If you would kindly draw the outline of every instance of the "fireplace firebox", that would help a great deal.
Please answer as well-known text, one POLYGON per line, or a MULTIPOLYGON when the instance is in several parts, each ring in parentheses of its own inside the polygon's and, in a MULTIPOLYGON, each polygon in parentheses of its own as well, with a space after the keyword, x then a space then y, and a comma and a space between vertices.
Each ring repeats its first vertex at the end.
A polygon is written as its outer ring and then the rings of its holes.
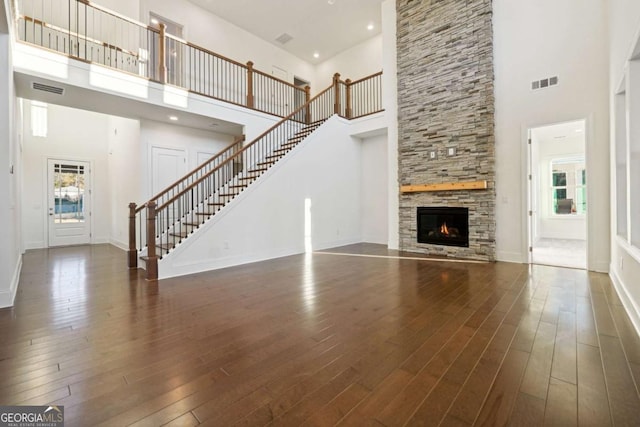
POLYGON ((417 239, 418 243, 425 243, 439 245, 469 247, 469 215, 468 208, 456 207, 417 207, 417 239))

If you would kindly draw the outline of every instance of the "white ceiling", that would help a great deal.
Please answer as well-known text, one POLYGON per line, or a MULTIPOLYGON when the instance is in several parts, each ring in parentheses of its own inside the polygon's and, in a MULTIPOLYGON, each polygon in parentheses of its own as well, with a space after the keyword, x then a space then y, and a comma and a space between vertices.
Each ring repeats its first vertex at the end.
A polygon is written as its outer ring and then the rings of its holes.
POLYGON ((188 0, 241 28, 291 53, 304 60, 314 64, 320 63, 343 51, 360 43, 380 33, 381 29, 381 4, 382 0, 228 0, 188 0), (275 40, 285 32, 294 38, 284 45, 275 40), (373 30, 366 29, 369 24, 373 24, 373 30), (319 52, 319 58, 314 58, 314 52, 319 52))
POLYGON ((560 123, 537 128, 533 129, 535 137, 540 141, 546 141, 567 139, 571 139, 579 136, 584 138, 585 132, 585 123, 582 119, 577 121, 560 123))

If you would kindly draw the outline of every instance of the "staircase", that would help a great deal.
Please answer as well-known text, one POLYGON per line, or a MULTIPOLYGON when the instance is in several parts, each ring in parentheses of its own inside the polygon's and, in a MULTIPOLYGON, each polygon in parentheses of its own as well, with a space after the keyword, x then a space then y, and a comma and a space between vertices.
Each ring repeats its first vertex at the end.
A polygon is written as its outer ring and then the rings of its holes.
POLYGON ((145 261, 148 280, 155 280, 158 276, 158 262, 236 198, 243 191, 255 182, 266 172, 323 124, 339 107, 339 103, 340 91, 336 89, 338 81, 262 134, 251 142, 243 146, 244 139, 239 140, 142 205, 130 204, 129 268, 138 268, 138 257, 145 261))

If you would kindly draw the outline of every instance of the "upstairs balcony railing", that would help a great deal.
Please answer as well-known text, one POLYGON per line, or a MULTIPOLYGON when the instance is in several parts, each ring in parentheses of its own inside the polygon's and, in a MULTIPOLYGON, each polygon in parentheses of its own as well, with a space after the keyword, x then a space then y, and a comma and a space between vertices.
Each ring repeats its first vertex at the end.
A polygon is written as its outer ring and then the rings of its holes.
POLYGON ((154 28, 85 0, 18 0, 16 4, 18 40, 61 53, 78 60, 99 64, 161 83, 177 86, 197 94, 246 107, 277 116, 283 117, 310 100, 310 87, 299 87, 254 68, 252 62, 243 64, 181 39, 167 32, 163 23, 154 28))

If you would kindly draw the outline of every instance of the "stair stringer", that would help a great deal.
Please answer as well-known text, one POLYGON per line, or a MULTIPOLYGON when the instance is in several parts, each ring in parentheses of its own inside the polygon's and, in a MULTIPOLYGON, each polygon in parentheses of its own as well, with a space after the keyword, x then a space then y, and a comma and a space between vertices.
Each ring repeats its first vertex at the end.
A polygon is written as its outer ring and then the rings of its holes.
POLYGON ((333 116, 280 160, 179 245, 160 260, 158 266, 160 279, 189 274, 301 253, 305 251, 305 199, 311 200, 311 240, 314 250, 354 243, 361 241, 360 213, 361 147, 358 140, 349 136, 349 122, 337 116, 333 116))

